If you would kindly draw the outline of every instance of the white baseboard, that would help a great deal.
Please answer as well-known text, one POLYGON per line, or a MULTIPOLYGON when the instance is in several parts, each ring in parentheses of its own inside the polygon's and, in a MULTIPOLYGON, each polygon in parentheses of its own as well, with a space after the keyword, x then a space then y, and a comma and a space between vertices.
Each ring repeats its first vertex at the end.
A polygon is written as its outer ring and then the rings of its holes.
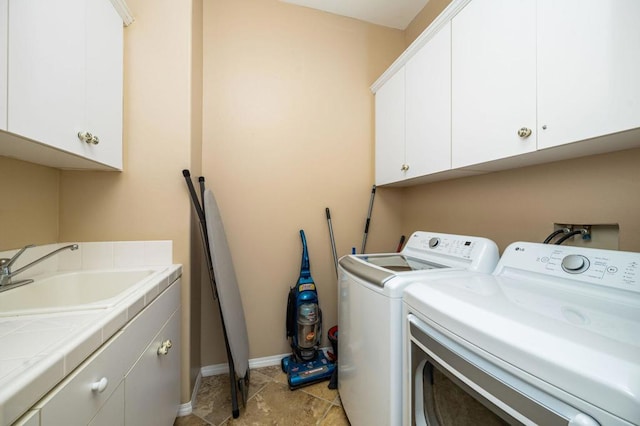
POLYGON ((201 382, 202 376, 202 372, 199 372, 196 378, 194 385, 190 402, 186 403, 180 405, 177 413, 177 417, 185 416, 191 414, 195 405, 197 395, 201 382))
MULTIPOLYGON (((292 354, 290 352, 282 354, 259 358, 251 359, 249 361, 249 368, 259 368, 271 366, 280 365, 282 359, 292 354)), ((228 363, 211 365, 200 368, 202 377, 207 377, 215 375, 224 374, 229 372, 228 363)), ((332 347, 319 348, 325 352, 325 355, 327 351, 332 351, 332 347)))
MULTIPOLYGON (((229 372, 228 363, 221 363, 202 367, 196 379, 190 402, 180 405, 177 416, 185 416, 191 414, 201 382, 202 377, 208 377, 216 375, 225 374, 229 372)), ((249 368, 259 368, 271 366, 280 365, 282 359, 291 353, 284 353, 286 354, 275 355, 266 357, 251 359, 249 361, 249 368)), ((325 351, 332 349, 328 347, 320 348, 325 351)))
MULTIPOLYGON (((280 365, 281 359, 289 355, 289 353, 284 354, 276 355, 266 357, 251 359, 249 361, 249 368, 258 368, 277 365, 280 365)), ((201 368, 201 373, 202 377, 207 377, 221 374, 225 374, 229 372, 228 363, 222 363, 213 365, 205 366, 201 368)))

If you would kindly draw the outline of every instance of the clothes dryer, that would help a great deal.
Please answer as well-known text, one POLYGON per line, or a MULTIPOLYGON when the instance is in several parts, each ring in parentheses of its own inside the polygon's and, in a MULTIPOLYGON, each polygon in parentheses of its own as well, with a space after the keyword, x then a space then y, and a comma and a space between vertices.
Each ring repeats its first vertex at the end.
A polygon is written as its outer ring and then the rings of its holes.
POLYGON ((403 298, 406 344, 405 360, 409 367, 406 385, 405 424, 431 425, 466 424, 459 413, 471 413, 466 420, 481 424, 529 424, 589 426, 602 425, 638 425, 640 419, 640 253, 601 250, 566 246, 518 242, 507 247, 493 275, 472 274, 465 276, 426 281, 406 287, 403 298))
POLYGON ((498 250, 495 243, 485 238, 418 231, 409 238, 406 245, 400 253, 350 255, 342 257, 339 262, 339 337, 338 388, 344 409, 352 425, 399 425, 402 421, 402 400, 403 396, 402 375, 402 289, 415 280, 426 280, 449 274, 461 274, 467 271, 492 272, 499 258, 498 250))

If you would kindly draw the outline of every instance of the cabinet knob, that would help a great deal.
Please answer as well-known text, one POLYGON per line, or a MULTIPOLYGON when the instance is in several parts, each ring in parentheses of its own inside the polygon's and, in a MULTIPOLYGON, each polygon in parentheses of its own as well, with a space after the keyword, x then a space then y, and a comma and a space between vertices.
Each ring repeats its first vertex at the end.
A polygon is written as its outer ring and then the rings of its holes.
POLYGON ((89 132, 78 132, 77 137, 83 142, 90 144, 97 145, 99 142, 99 138, 95 135, 94 135, 89 132))
POLYGON ((408 171, 409 169, 409 165, 405 163, 406 164, 402 164, 401 169, 401 171, 408 171))
POLYGON ((86 143, 91 143, 94 137, 91 133, 87 132, 78 132, 77 137, 78 135, 79 140, 86 143))
POLYGON ((95 382, 91 385, 91 390, 94 392, 101 393, 107 388, 108 384, 108 380, 106 377, 102 377, 99 381, 95 382))
POLYGON ((530 136, 532 134, 532 130, 528 128, 524 127, 518 130, 518 136, 522 138, 526 138, 530 136))
POLYGON ((158 355, 164 355, 168 354, 169 350, 172 346, 172 343, 170 339, 168 339, 163 342, 162 343, 158 349, 157 352, 158 355))

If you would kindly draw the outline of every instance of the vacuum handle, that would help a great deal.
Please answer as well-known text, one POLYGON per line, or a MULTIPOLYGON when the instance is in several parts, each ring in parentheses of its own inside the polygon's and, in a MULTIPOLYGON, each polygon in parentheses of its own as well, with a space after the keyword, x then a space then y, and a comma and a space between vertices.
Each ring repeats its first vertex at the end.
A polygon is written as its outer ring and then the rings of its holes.
POLYGON ((300 276, 304 278, 308 278, 311 276, 310 271, 310 263, 305 235, 303 230, 300 230, 300 235, 302 243, 302 249, 303 247, 302 254, 301 265, 300 276))

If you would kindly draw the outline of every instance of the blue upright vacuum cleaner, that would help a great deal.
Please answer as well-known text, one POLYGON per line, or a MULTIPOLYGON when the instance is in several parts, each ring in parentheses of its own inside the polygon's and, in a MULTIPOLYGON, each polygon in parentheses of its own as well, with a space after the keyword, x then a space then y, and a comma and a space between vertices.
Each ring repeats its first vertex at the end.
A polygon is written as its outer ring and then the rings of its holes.
POLYGON ((324 352, 319 347, 322 337, 322 313, 320 308, 315 284, 310 273, 310 265, 305 235, 303 230, 299 230, 303 248, 300 275, 295 286, 290 289, 288 297, 286 324, 287 335, 292 349, 292 354, 282 359, 281 364, 282 370, 287 374, 289 388, 293 390, 311 384, 330 379, 335 369, 335 364, 329 361, 324 352))

